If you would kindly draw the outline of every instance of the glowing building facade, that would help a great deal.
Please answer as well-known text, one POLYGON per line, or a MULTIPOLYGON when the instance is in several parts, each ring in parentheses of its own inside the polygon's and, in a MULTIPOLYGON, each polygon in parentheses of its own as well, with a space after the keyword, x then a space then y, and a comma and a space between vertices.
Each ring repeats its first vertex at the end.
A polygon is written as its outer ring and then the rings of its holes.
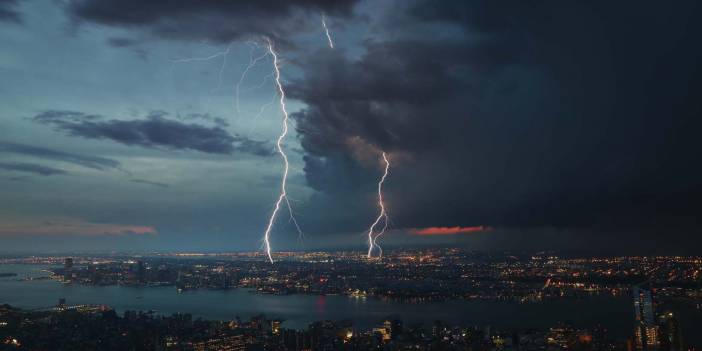
POLYGON ((635 344, 636 350, 655 351, 659 349, 659 329, 655 322, 654 315, 654 309, 653 302, 650 290, 642 289, 634 286, 633 291, 635 314, 635 344))

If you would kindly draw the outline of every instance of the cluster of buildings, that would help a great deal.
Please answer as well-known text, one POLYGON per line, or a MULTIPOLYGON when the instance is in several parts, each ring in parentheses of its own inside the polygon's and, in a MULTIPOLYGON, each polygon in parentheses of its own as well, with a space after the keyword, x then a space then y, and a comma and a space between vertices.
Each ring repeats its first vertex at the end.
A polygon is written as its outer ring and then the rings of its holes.
POLYGON ((608 339, 606 330, 596 327, 591 330, 583 330, 564 324, 543 330, 536 329, 504 331, 496 330, 489 327, 469 327, 451 326, 438 322, 428 327, 407 327, 399 320, 380 321, 377 327, 364 330, 355 329, 351 321, 321 321, 312 323, 304 330, 285 329, 281 321, 258 316, 247 321, 235 320, 223 322, 194 319, 189 314, 178 314, 167 317, 141 312, 127 311, 121 316, 109 308, 97 309, 66 309, 46 311, 24 311, 0 305, 0 350, 43 350, 47 349, 78 350, 227 350, 231 351, 286 350, 504 350, 620 350, 624 345, 608 339))
POLYGON ((469 350, 482 351, 515 350, 650 351, 690 351, 695 349, 684 345, 680 325, 673 313, 668 311, 658 314, 651 290, 637 286, 633 287, 634 325, 632 336, 625 340, 612 340, 605 328, 598 326, 587 329, 577 328, 564 322, 547 329, 499 330, 487 326, 479 327, 451 326, 438 321, 428 326, 406 326, 400 319, 389 319, 379 322, 375 328, 357 329, 351 320, 313 322, 304 330, 287 329, 282 320, 268 319, 262 315, 243 321, 238 318, 228 321, 211 321, 193 318, 188 314, 177 314, 167 317, 148 312, 125 311, 121 317, 110 307, 102 305, 85 305, 69 306, 63 298, 54 308, 38 311, 27 311, 13 308, 8 305, 0 305, 0 350, 88 349, 111 350, 193 350, 253 351, 274 350, 284 351, 343 350, 469 350))
POLYGON ((75 266, 72 258, 65 258, 64 267, 54 270, 53 278, 65 282, 95 285, 170 285, 182 290, 193 289, 209 289, 250 288, 262 293, 277 294, 342 294, 362 297, 368 296, 412 302, 437 301, 453 299, 470 299, 516 301, 524 303, 601 294, 617 296, 631 294, 630 287, 646 280, 657 288, 661 297, 702 301, 702 259, 698 257, 673 257, 564 258, 551 255, 487 255, 455 249, 390 251, 380 260, 369 260, 359 253, 301 253, 270 265, 258 256, 210 256, 193 258, 189 256, 160 256, 133 258, 82 258, 75 266))
POLYGON ((303 330, 285 329, 283 321, 267 319, 261 315, 244 322, 238 319, 225 322, 194 319, 189 315, 158 316, 151 313, 126 311, 121 317, 108 306, 96 305, 69 306, 62 300, 53 309, 27 312, 0 305, 0 350, 76 349, 73 345, 82 345, 77 349, 132 350, 593 350, 672 351, 694 350, 685 346, 677 316, 668 311, 659 311, 657 302, 668 300, 699 306, 702 302, 702 259, 698 257, 645 257, 565 258, 550 254, 528 255, 496 255, 473 253, 456 249, 427 249, 389 252, 381 259, 368 260, 358 253, 346 252, 329 253, 319 252, 291 254, 272 265, 256 254, 217 255, 156 255, 149 257, 74 257, 28 258, 33 263, 61 263, 60 267, 52 270, 51 278, 69 284, 144 286, 168 285, 181 290, 245 288, 268 294, 343 294, 359 298, 370 297, 416 302, 456 299, 474 299, 530 302, 598 294, 633 296, 634 320, 631 336, 628 340, 611 341, 606 330, 597 326, 587 329, 579 329, 567 324, 560 324, 547 329, 497 330, 486 327, 450 326, 437 322, 428 327, 407 326, 397 319, 380 320, 374 328, 357 329, 351 321, 318 321, 303 330))

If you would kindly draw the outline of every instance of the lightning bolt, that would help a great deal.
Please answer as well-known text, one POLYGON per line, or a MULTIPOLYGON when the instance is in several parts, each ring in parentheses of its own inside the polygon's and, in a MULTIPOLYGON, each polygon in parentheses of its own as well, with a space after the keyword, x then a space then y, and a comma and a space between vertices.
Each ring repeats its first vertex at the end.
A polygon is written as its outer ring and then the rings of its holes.
POLYGON ((327 26, 324 14, 322 14, 321 17, 321 22, 323 27, 325 31, 326 36, 328 40, 329 46, 332 50, 334 47, 334 45, 331 37, 330 32, 327 26))
POLYGON ((291 222, 292 220, 301 235, 301 231, 293 215, 289 200, 287 196, 286 186, 289 168, 289 164, 287 156, 283 148, 283 142, 288 132, 288 124, 289 116, 286 107, 285 101, 286 97, 281 81, 280 72, 280 68, 278 60, 278 56, 270 40, 266 37, 268 52, 273 57, 274 79, 279 97, 279 103, 281 111, 283 115, 282 124, 282 130, 276 142, 276 148, 282 159, 284 164, 284 169, 280 187, 280 193, 264 233, 264 248, 270 262, 274 263, 271 252, 270 239, 270 234, 278 213, 283 202, 283 200, 287 206, 290 213, 291 222))
POLYGON ((384 172, 378 183, 378 199, 379 215, 371 225, 368 231, 368 241, 369 247, 367 255, 368 258, 372 258, 373 248, 377 247, 379 254, 378 258, 382 256, 382 248, 377 243, 377 238, 384 234, 388 224, 388 218, 383 199, 383 190, 382 192, 383 185, 389 173, 390 163, 385 152, 382 152, 382 158, 385 163, 384 172), (374 235, 376 226, 378 226, 381 220, 384 222, 383 228, 374 235))
MULTIPOLYGON (((273 44, 269 38, 264 38, 267 43, 266 47, 267 51, 261 55, 254 57, 254 50, 260 46, 255 42, 248 42, 252 45, 248 64, 243 71, 235 87, 235 99, 237 114, 237 118, 240 114, 240 96, 241 86, 250 70, 254 68, 258 63, 269 55, 273 57, 273 72, 265 77, 261 83, 253 89, 260 88, 270 79, 274 81, 279 104, 283 115, 281 132, 277 139, 276 148, 282 159, 284 164, 284 168, 280 188, 280 193, 270 217, 265 230, 263 239, 265 251, 270 262, 273 263, 270 241, 270 235, 275 222, 284 200, 290 215, 290 220, 294 225, 298 232, 300 238, 304 237, 302 231, 294 215, 286 187, 289 170, 289 163, 287 155, 283 148, 283 142, 289 130, 289 116, 286 105, 286 96, 281 81, 280 65, 277 53, 274 48, 273 44)), ((171 60, 172 64, 199 61, 209 61, 223 56, 223 61, 219 71, 219 76, 218 85, 212 92, 218 90, 222 84, 222 78, 226 64, 226 59, 230 52, 231 48, 231 44, 224 50, 213 54, 209 56, 187 58, 171 60)), ((262 106, 257 114, 254 118, 254 122, 261 116, 266 108, 275 102, 275 95, 270 102, 262 106)), ((327 30, 327 35, 329 39, 330 45, 333 49, 333 44, 327 30)), ((252 126, 251 133, 256 125, 252 126)))

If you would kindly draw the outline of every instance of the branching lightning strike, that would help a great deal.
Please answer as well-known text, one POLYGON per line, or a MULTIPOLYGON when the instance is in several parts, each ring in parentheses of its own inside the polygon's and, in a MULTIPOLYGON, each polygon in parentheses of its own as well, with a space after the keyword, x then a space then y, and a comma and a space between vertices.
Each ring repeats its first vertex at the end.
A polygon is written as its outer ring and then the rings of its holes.
MULTIPOLYGON (((240 91, 241 85, 246 77, 246 76, 251 69, 256 66, 259 61, 269 55, 269 52, 267 52, 255 58, 251 57, 249 63, 242 73, 238 82, 235 87, 235 99, 237 114, 237 118, 241 114, 240 105, 240 91)), ((261 85, 265 84, 265 77, 264 81, 261 85)))
POLYGON ((379 215, 371 225, 368 231, 368 239, 369 249, 367 255, 368 258, 372 258, 373 251, 374 247, 378 249, 378 257, 382 257, 382 248, 377 243, 377 238, 381 236, 387 228, 388 224, 388 218, 383 199, 383 190, 382 192, 383 185, 389 173, 390 163, 385 152, 383 152, 382 157, 385 164, 384 172, 378 183, 378 206, 380 210, 379 215), (375 234, 375 227, 379 224, 382 219, 384 224, 382 229, 375 234))
POLYGON ((290 211, 291 219, 299 230, 299 227, 293 216, 287 194, 286 186, 289 168, 288 158, 283 148, 283 142, 288 132, 288 124, 289 116, 286 107, 285 98, 286 100, 285 92, 281 83, 280 70, 277 53, 274 49, 272 42, 267 38, 267 47, 269 52, 273 59, 274 77, 275 84, 278 91, 280 108, 283 115, 282 124, 282 130, 277 140, 276 145, 277 150, 281 157, 284 163, 284 168, 278 200, 276 201, 274 209, 269 219, 264 235, 264 247, 270 263, 274 263, 271 252, 270 239, 270 234, 280 208, 284 199, 290 211))
MULTIPOLYGON (((288 158, 283 148, 283 143, 289 131, 289 116, 286 105, 286 97, 281 80, 279 60, 272 42, 269 38, 265 38, 267 45, 267 52, 257 57, 250 57, 249 63, 242 73, 235 87, 235 99, 237 116, 241 115, 240 106, 240 88, 248 72, 267 56, 271 54, 273 61, 273 78, 277 92, 279 105, 283 115, 281 132, 276 141, 276 148, 283 161, 284 166, 279 195, 269 219, 263 237, 263 245, 269 261, 273 263, 270 235, 284 200, 290 214, 290 219, 294 224, 301 238, 302 232, 299 225, 294 216, 287 192, 287 180, 290 166, 288 158)), ((369 230, 369 252, 367 256, 371 257, 373 247, 378 247, 381 256, 382 251, 376 242, 377 237, 383 234, 387 226, 387 217, 382 199, 382 184, 388 173, 389 163, 384 152, 383 157, 386 163, 385 173, 379 184, 379 203, 381 207, 381 214, 369 230), (384 217, 385 221, 384 228, 373 237, 375 227, 384 217)), ((177 63, 197 61, 208 61, 224 55, 223 62, 219 72, 219 83, 215 91, 221 86, 222 76, 226 62, 226 58, 230 51, 231 45, 225 50, 206 57, 201 57, 173 60, 173 63, 177 63)), ((333 49, 334 45, 324 14, 321 14, 321 21, 328 41, 329 47, 333 49)), ((259 117, 269 104, 265 104, 259 111, 255 119, 259 117)))
MULTIPOLYGON (((284 200, 290 214, 290 221, 293 223, 299 234, 300 239, 303 235, 302 231, 294 216, 286 188, 289 169, 289 163, 287 155, 283 148, 283 142, 289 130, 289 116, 286 105, 286 96, 281 81, 280 66, 278 56, 270 39, 265 38, 267 43, 266 48, 266 52, 259 56, 254 56, 253 52, 258 45, 254 42, 249 42, 253 45, 251 49, 249 62, 243 71, 235 87, 235 98, 237 117, 241 114, 240 107, 240 96, 241 86, 250 70, 254 68, 260 61, 269 55, 273 58, 273 70, 271 74, 266 76, 260 84, 254 87, 254 89, 262 87, 268 79, 272 79, 275 83, 276 93, 282 114, 283 114, 281 134, 277 137, 276 148, 284 163, 284 167, 279 196, 272 213, 267 224, 263 239, 265 251, 270 262, 273 263, 270 241, 270 236, 272 229, 284 200)), ((170 60, 173 64, 200 61, 209 61, 219 57, 223 57, 222 65, 219 70, 219 76, 218 85, 212 92, 217 90, 222 86, 223 75, 226 64, 226 59, 231 50, 231 44, 224 50, 205 57, 196 57, 170 60)), ((262 106, 254 119, 254 122, 261 116, 266 108, 274 103, 275 96, 270 102, 262 106)), ((333 44, 327 30, 330 45, 333 49, 333 44)), ((255 127, 255 122, 251 130, 255 127)))

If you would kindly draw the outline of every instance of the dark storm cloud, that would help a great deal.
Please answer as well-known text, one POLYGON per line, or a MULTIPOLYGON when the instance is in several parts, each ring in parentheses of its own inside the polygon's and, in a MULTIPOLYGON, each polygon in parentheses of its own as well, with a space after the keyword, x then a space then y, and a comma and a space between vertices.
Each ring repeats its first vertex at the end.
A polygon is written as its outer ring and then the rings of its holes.
MULTIPOLYGON (((587 226, 591 225, 648 227, 659 219, 668 224, 700 225, 693 220, 701 208, 696 200, 702 186, 701 140, 698 135, 701 126, 702 101, 691 93, 702 89, 701 49, 697 42, 702 23, 696 16, 701 5, 690 0, 662 7, 655 3, 571 3, 557 2, 430 1, 413 3, 402 23, 460 29, 454 35, 428 40, 417 37, 367 43, 367 53, 356 62, 328 51, 311 54, 303 67, 305 77, 289 84, 289 95, 309 105, 295 115, 302 144, 307 152, 305 171, 310 185, 344 203, 370 203, 357 194, 371 191, 379 169, 358 160, 358 142, 404 157, 393 165, 386 189, 395 224, 405 227, 455 226, 587 226)), ((362 218, 345 223, 355 229, 362 218)))
POLYGON ((129 120, 106 119, 98 115, 90 115, 79 112, 67 111, 45 111, 31 118, 39 123, 52 125, 58 130, 66 132, 70 135, 93 139, 107 139, 121 144, 138 146, 200 151, 205 153, 220 154, 228 154, 239 152, 260 156, 269 156, 273 154, 273 147, 266 142, 252 140, 240 135, 232 135, 219 126, 209 127, 165 118, 167 113, 160 111, 151 112, 145 119, 129 120))
POLYGON ((22 19, 20 13, 16 9, 18 2, 17 0, 0 0, 0 22, 5 21, 5 22, 22 23, 22 19))
POLYGON ((170 185, 165 183, 157 182, 141 179, 131 179, 130 181, 134 183, 137 183, 149 185, 161 188, 166 188, 170 187, 170 185))
POLYGON ((68 173, 63 170, 58 169, 35 164, 28 163, 10 162, 0 162, 0 169, 8 171, 30 173, 45 176, 57 175, 68 173))
POLYGON ((16 143, 4 142, 0 142, 0 152, 11 153, 39 158, 61 161, 78 165, 89 168, 100 170, 119 168, 120 164, 118 161, 106 158, 94 156, 88 156, 75 154, 39 147, 16 143))
POLYGON ((90 22, 113 26, 144 29, 157 36, 171 39, 198 40, 206 39, 218 42, 223 42, 263 35, 281 42, 288 34, 304 29, 308 24, 302 19, 307 14, 349 17, 356 0, 302 0, 292 1, 262 0, 249 2, 208 0, 204 1, 188 0, 166 1, 110 0, 106 1, 96 0, 73 0, 68 3, 67 10, 77 22, 90 22))

